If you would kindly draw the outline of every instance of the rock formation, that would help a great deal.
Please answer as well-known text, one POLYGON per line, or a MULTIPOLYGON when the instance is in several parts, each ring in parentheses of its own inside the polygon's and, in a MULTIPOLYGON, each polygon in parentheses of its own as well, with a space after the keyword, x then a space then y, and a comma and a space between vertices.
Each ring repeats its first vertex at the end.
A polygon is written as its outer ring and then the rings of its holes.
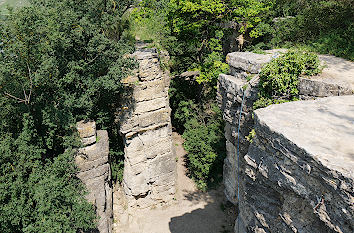
POLYGON ((343 96, 341 97, 330 97, 312 101, 301 101, 275 105, 255 111, 255 126, 256 136, 250 146, 248 152, 244 157, 241 175, 244 185, 243 197, 239 207, 243 223, 249 232, 353 232, 354 220, 354 144, 354 96, 343 96))
POLYGON ((139 62, 139 67, 136 76, 128 78, 133 87, 131 101, 125 105, 125 112, 120 116, 121 132, 124 138, 125 153, 123 185, 128 208, 145 208, 150 207, 159 203, 165 203, 171 201, 175 195, 176 172, 176 161, 172 143, 172 130, 170 116, 171 110, 169 106, 168 91, 170 80, 169 73, 161 68, 160 63, 161 61, 156 49, 152 48, 145 48, 141 44, 137 46, 137 50, 132 56, 139 62))
POLYGON ((261 69, 262 65, 270 61, 272 57, 277 55, 277 51, 272 51, 271 53, 266 55, 250 53, 251 52, 237 52, 228 54, 227 61, 230 66, 231 75, 221 74, 218 81, 218 96, 225 122, 225 132, 227 156, 224 162, 224 174, 225 194, 228 200, 237 205, 237 176, 236 169, 237 163, 236 154, 237 138, 239 135, 240 143, 240 157, 242 158, 247 152, 249 143, 246 139, 246 137, 250 132, 254 123, 252 118, 253 108, 253 104, 257 97, 258 91, 257 87, 258 83, 257 75, 261 69), (243 95, 243 91, 244 93, 244 101, 242 115, 240 122, 240 131, 238 136, 237 134, 237 129, 243 95), (246 76, 253 76, 253 79, 247 84, 246 76), (248 88, 244 91, 244 87, 248 85, 248 88))
POLYGON ((113 214, 112 209, 113 207, 112 198, 111 175, 110 166, 108 162, 109 146, 108 133, 104 130, 96 130, 96 124, 92 121, 87 122, 83 121, 77 122, 77 129, 80 135, 83 145, 79 150, 75 160, 79 170, 78 176, 86 186, 88 190, 87 200, 95 205, 98 218, 98 231, 101 233, 112 233, 112 218, 113 214))
MULTIPOLYGON (((288 140, 288 144, 294 146, 292 140, 283 135, 272 137, 273 134, 268 132, 267 136, 263 137, 258 136, 266 126, 256 128, 256 138, 249 149, 250 142, 245 138, 254 127, 254 114, 252 106, 257 97, 258 74, 262 66, 283 51, 270 51, 266 54, 256 54, 248 52, 237 52, 228 54, 227 61, 230 66, 231 75, 220 74, 218 85, 218 96, 223 113, 223 117, 226 122, 225 131, 227 154, 224 164, 224 173, 225 195, 232 202, 239 205, 245 228, 243 232, 324 232, 339 231, 347 232, 346 224, 353 225, 350 221, 346 221, 343 215, 337 213, 344 212, 339 208, 335 208, 332 203, 329 215, 331 220, 324 220, 326 215, 309 214, 313 208, 313 196, 303 196, 299 198, 297 191, 280 192, 281 187, 274 180, 270 181, 258 178, 258 176, 270 176, 267 167, 263 167, 263 159, 281 154, 275 149, 270 149, 282 136, 288 140), (308 231, 306 219, 312 219, 313 223, 326 223, 327 225, 322 228, 317 224, 313 231, 308 231), (291 205, 291 200, 296 201, 303 209, 306 202, 308 206, 305 212, 301 212, 304 217, 294 213, 300 209, 291 205), (240 167, 240 173, 237 175, 237 137, 240 141, 239 149, 240 167), (240 122, 240 134, 236 135, 241 107, 242 97, 244 101, 240 122), (239 186, 241 202, 237 204, 237 188, 239 186), (269 146, 269 150, 263 156, 259 150, 263 150, 269 146), (279 199, 269 198, 274 194, 279 199), (295 223, 295 217, 302 223, 295 223), (259 147, 257 155, 253 153, 259 147), (283 208, 284 212, 279 212, 279 208, 283 208), (293 221, 294 229, 289 225, 293 221), (251 81, 247 82, 247 78, 251 77, 251 81), (239 174, 240 185, 237 183, 239 174), (251 166, 257 163, 256 168, 251 166), (344 218, 340 223, 340 217, 344 218), (298 200, 305 198, 302 202, 298 200), (251 156, 256 157, 250 160, 251 156), (273 212, 278 214, 276 217, 273 212), (282 205, 286 203, 287 207, 282 205)), ((321 56, 320 61, 326 61, 327 65, 320 76, 312 77, 301 77, 299 83, 300 99, 314 99, 327 96, 349 95, 353 93, 354 87, 354 78, 351 78, 354 72, 353 63, 337 58, 325 56, 321 56)), ((350 191, 342 195, 342 200, 338 198, 348 215, 353 217, 353 205, 348 205, 348 200, 353 200, 353 180, 342 174, 340 179, 344 179, 350 191)), ((290 156, 293 160, 294 166, 298 166, 294 161, 300 160, 296 151, 300 148, 281 144, 281 148, 288 152, 273 162, 287 160, 285 156, 290 156), (291 157, 288 153, 294 153, 291 157)), ((299 106, 298 111, 293 110, 294 119, 290 116, 283 120, 289 124, 294 120, 294 128, 298 123, 301 127, 304 122, 296 122, 295 115, 301 115, 303 119, 308 119, 299 106)), ((282 182, 289 182, 298 179, 302 182, 306 182, 300 177, 305 175, 297 171, 293 178, 285 169, 282 174, 290 179, 282 182)), ((316 103, 313 110, 325 115, 330 113, 325 110, 331 107, 324 105, 316 110, 316 103)), ((317 132, 320 139, 316 142, 319 146, 326 147, 326 140, 317 132)), ((339 154, 337 148, 332 145, 327 145, 331 155, 339 154)), ((337 195, 334 190, 320 188, 333 196, 337 195)), ((320 183, 324 180, 309 180, 307 187, 314 182, 320 183)), ((348 130, 337 124, 337 132, 348 130)), ((306 158, 319 156, 311 154, 311 151, 304 151, 309 154, 306 158)), ((318 120, 330 121, 326 117, 318 116, 318 120)), ((308 138, 299 131, 297 137, 308 138)), ((277 116, 278 112, 270 111, 269 115, 277 116)), ((320 201, 326 201, 325 197, 321 199, 322 194, 318 196, 320 201)), ((353 122, 353 118, 343 118, 353 122)), ((340 138, 348 137, 345 133, 340 138)), ((354 155, 349 153, 347 159, 354 155)), ((339 174, 336 170, 331 169, 334 173, 339 174)), ((337 134, 330 137, 337 138, 337 134)), ((324 168, 316 164, 319 169, 324 168)), ((289 107, 288 112, 291 112, 291 107, 289 107)), ((354 170, 353 164, 350 169, 354 170)), ((302 101, 296 104, 301 105, 302 101)), ((326 131, 325 126, 322 131, 326 131)))

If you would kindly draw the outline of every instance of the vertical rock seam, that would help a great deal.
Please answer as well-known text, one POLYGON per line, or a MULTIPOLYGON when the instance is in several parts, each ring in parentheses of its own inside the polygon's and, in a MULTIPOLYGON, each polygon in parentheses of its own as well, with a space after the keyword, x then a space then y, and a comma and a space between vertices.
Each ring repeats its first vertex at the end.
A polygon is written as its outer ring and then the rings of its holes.
MULTIPOLYGON (((247 153, 250 142, 246 138, 249 134, 254 124, 254 121, 252 117, 253 109, 253 103, 257 100, 258 90, 258 80, 257 75, 261 69, 262 65, 270 61, 275 51, 266 55, 247 52, 235 52, 227 55, 227 61, 230 67, 231 75, 220 74, 218 81, 218 101, 223 112, 223 118, 225 121, 225 132, 227 156, 224 161, 223 177, 225 188, 224 192, 228 200, 237 205, 237 160, 236 156, 237 138, 240 140, 239 157, 242 159, 245 154, 247 153), (243 105, 242 113, 240 121, 240 131, 238 136, 237 131, 243 95, 245 95, 245 101, 243 105), (248 84, 247 77, 252 77, 252 80, 248 84)), ((240 183, 240 193, 243 193, 243 187, 240 183)))
POLYGON ((176 163, 175 154, 172 142, 172 129, 170 116, 171 110, 169 106, 168 92, 170 81, 170 77, 168 71, 162 70, 160 66, 160 60, 156 49, 152 48, 138 48, 136 52, 132 55, 139 63, 139 68, 135 77, 129 82, 134 83, 132 92, 131 101, 124 106, 125 112, 121 115, 119 120, 121 127, 120 131, 124 138, 125 152, 123 183, 127 204, 129 209, 142 208, 147 208, 157 204, 170 202, 173 198, 175 193, 176 175, 176 163))
POLYGON ((80 135, 83 147, 79 149, 78 153, 75 159, 75 161, 79 169, 78 177, 83 181, 89 192, 86 198, 88 201, 95 205, 98 218, 98 231, 101 233, 112 233, 112 216, 113 214, 111 178, 111 173, 110 166, 108 162, 109 144, 108 134, 106 130, 96 130, 96 125, 94 121, 85 122, 84 120, 77 123, 77 129, 80 135))

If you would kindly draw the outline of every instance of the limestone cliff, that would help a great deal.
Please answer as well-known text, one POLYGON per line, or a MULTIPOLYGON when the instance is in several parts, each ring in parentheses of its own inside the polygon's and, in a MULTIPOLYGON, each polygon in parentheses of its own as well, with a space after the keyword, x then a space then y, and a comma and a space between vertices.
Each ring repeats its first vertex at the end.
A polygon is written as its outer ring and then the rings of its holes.
POLYGON ((354 189, 354 145, 354 96, 344 96, 342 97, 331 97, 310 101, 301 101, 275 105, 255 111, 255 126, 256 136, 250 146, 247 154, 243 157, 241 177, 244 183, 244 189, 243 198, 240 204, 240 215, 248 232, 353 232, 354 220, 354 189))
MULTIPOLYGON (((262 66, 278 55, 281 51, 277 50, 262 54, 236 52, 228 55, 227 60, 231 68, 231 75, 220 74, 218 85, 218 96, 226 123, 225 131, 227 154, 224 164, 224 173, 225 195, 233 204, 238 204, 243 225, 240 225, 241 232, 352 232, 353 206, 353 179, 339 170, 343 168, 354 170, 352 148, 341 154, 339 145, 341 140, 347 141, 348 136, 352 136, 353 116, 340 111, 340 107, 353 112, 350 97, 339 98, 334 101, 315 103, 309 108, 308 102, 300 102, 285 105, 284 110, 289 114, 280 120, 281 111, 275 111, 278 107, 268 107, 267 116, 273 116, 274 127, 263 121, 260 113, 254 115, 252 106, 257 97, 258 74, 262 66), (303 144, 295 143, 296 139, 306 138, 310 135, 319 139, 311 147, 327 148, 327 154, 315 154, 303 144), (278 122, 285 128, 291 125, 296 131, 294 138, 290 138, 281 131, 277 133, 274 128, 278 122), (335 163, 334 157, 338 156, 347 161, 330 167, 317 161, 319 156, 335 163), (256 120, 256 136, 251 146, 246 137, 254 126, 256 120), (240 172, 237 174, 237 137, 240 141, 239 150, 240 172), (237 203, 237 187, 240 187, 240 203, 237 203), (330 187, 324 184, 327 179, 330 184, 334 182, 336 187, 330 187), (244 103, 240 120, 241 101, 244 96, 244 103), (337 139, 336 143, 328 144, 330 138, 337 139), (316 119, 311 119, 312 125, 307 123, 308 117, 316 119), (303 125, 309 127, 308 131, 302 130, 303 125), (296 164, 303 159, 306 163, 296 164), (240 126, 240 131, 237 135, 237 126, 240 126), (247 81, 246 77, 252 77, 251 81, 247 81), (338 187, 343 183, 343 191, 338 187), (336 122, 333 117, 338 117, 336 122), (329 132, 329 127, 334 128, 329 132), (238 185, 238 175, 240 181, 238 185)), ((321 75, 314 77, 301 77, 299 83, 300 99, 315 99, 328 96, 349 95, 353 94, 354 86, 354 64, 339 58, 324 56, 320 56, 320 61, 328 63, 321 75)), ((350 143, 345 145, 350 148, 350 143)))

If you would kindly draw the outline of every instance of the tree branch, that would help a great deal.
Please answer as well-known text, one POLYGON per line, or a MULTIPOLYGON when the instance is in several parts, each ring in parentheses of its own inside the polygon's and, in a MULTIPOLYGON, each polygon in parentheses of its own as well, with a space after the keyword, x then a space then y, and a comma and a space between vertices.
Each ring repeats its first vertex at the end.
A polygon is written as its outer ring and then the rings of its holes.
POLYGON ((9 97, 14 99, 18 101, 18 103, 25 102, 26 104, 26 100, 24 99, 19 98, 10 94, 6 92, 4 94, 9 97))
POLYGON ((30 80, 30 88, 28 98, 26 98, 28 105, 30 102, 32 92, 33 84, 31 72, 31 70, 28 63, 27 62, 27 66, 30 80))

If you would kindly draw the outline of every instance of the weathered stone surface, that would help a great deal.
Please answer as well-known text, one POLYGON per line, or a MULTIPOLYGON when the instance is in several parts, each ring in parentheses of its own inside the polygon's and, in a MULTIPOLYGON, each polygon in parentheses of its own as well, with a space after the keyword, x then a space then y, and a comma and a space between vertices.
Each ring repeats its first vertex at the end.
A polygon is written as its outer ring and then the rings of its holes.
POLYGON ((249 133, 253 125, 252 112, 252 107, 254 102, 257 98, 258 89, 256 88, 258 84, 257 77, 256 75, 248 85, 244 78, 221 74, 218 81, 218 95, 219 102, 223 111, 223 117, 226 122, 225 127, 226 148, 227 154, 224 164, 223 174, 225 187, 225 195, 227 196, 228 200, 235 204, 237 203, 236 189, 237 185, 236 167, 237 163, 236 155, 237 137, 237 129, 240 113, 242 100, 244 91, 244 100, 240 122, 240 130, 239 134, 240 144, 240 156, 246 155, 249 143, 245 138, 249 133), (247 85, 247 90, 243 90, 247 85))
POLYGON ((169 81, 165 79, 156 79, 158 80, 154 80, 147 82, 139 82, 137 86, 134 89, 134 98, 137 102, 150 100, 158 98, 161 98, 166 96, 166 86, 170 85, 169 84, 169 81))
POLYGON ((113 206, 112 201, 111 173, 108 161, 109 147, 108 133, 104 130, 98 130, 96 133, 96 125, 94 121, 87 122, 81 121, 76 125, 82 140, 85 147, 79 149, 78 153, 75 159, 77 165, 79 169, 79 173, 76 175, 83 181, 89 192, 86 197, 89 202, 93 203, 96 207, 96 211, 98 218, 98 231, 101 233, 108 233, 112 232, 112 220, 113 214, 112 210, 113 206), (89 143, 84 143, 86 138, 95 138, 89 143))
POLYGON ((235 68, 239 68, 243 70, 247 70, 251 73, 258 73, 262 67, 263 64, 267 63, 272 59, 271 55, 256 54, 251 52, 232 52, 234 53, 229 53, 226 58, 227 63, 231 66, 235 68))
POLYGON ((137 208, 146 208, 161 203, 165 203, 171 201, 174 196, 176 179, 176 162, 172 142, 172 131, 170 115, 171 110, 169 106, 168 91, 170 80, 168 71, 162 70, 160 66, 160 61, 156 49, 146 49, 142 44, 138 44, 136 52, 132 56, 136 58, 139 63, 139 68, 137 75, 139 82, 133 88, 132 93, 132 101, 127 105, 127 109, 123 117, 119 116, 121 127, 120 132, 124 136, 125 152, 125 157, 123 181, 123 185, 127 207, 127 212, 132 212, 137 208))
MULTIPOLYGON (((247 190, 251 184, 255 186, 252 192, 252 196, 248 201, 251 202, 256 200, 263 201, 262 197, 257 194, 264 193, 273 197, 273 205, 267 206, 276 212, 277 204, 283 202, 283 197, 269 187, 260 182, 257 176, 270 177, 269 168, 257 162, 247 154, 252 150, 264 150, 265 145, 260 143, 257 148, 249 147, 250 143, 245 138, 254 126, 253 111, 252 106, 257 97, 257 91, 258 79, 256 73, 252 75, 252 80, 247 82, 246 77, 260 68, 262 61, 266 61, 269 55, 253 55, 249 53, 245 53, 245 57, 242 59, 243 53, 233 53, 228 57, 234 57, 229 62, 231 69, 231 75, 220 75, 218 82, 218 99, 223 113, 223 117, 226 122, 225 127, 225 132, 227 156, 224 162, 224 174, 225 194, 229 201, 237 205, 237 188, 240 187, 240 193, 243 194, 251 195, 247 190), (248 181, 245 185, 245 179, 241 178, 238 185, 237 160, 237 138, 240 141, 239 148, 241 171, 240 175, 247 176, 248 181), (244 100, 240 122, 238 125, 243 95, 244 100), (237 133, 239 125, 240 129, 239 136, 237 133)), ((300 98, 305 99, 315 99, 319 97, 338 95, 346 95, 350 93, 350 86, 354 83, 353 73, 354 75, 353 63, 333 57, 324 56, 320 56, 320 60, 327 66, 321 75, 314 77, 304 77, 300 79, 300 98)), ((254 207, 243 206, 243 213, 240 226, 245 226, 245 221, 248 225, 251 217, 244 213, 253 213, 252 221, 264 222, 260 225, 255 224, 252 232, 269 232, 266 222, 263 220, 264 216, 254 207), (255 209, 260 213, 255 215, 255 209)), ((302 204, 295 207, 291 205, 291 200, 287 207, 289 211, 298 212, 303 214, 313 212, 311 207, 306 207, 302 204)), ((289 224, 290 229, 295 229, 290 223, 288 212, 278 216, 289 224)), ((269 52, 274 57, 285 51, 278 50, 269 52)), ((293 182, 293 180, 285 171, 286 182, 293 182)), ((325 130, 323 134, 318 136, 322 142, 327 140, 324 136, 325 130)), ((288 198, 295 201, 293 194, 289 194, 288 198)), ((308 166, 304 166, 303 170, 311 170, 308 166)), ((302 114, 302 118, 307 118, 306 114, 302 114)), ((271 232, 287 232, 281 230, 271 232)), ((244 197, 241 195, 241 204, 244 197)), ((311 225, 310 219, 307 224, 311 225)), ((304 230, 303 232, 314 232, 304 230)), ((276 112, 273 116, 277 117, 276 112)), ((319 121, 325 119, 316 119, 319 121)), ((297 111, 292 114, 296 115, 297 111)), ((345 183, 344 187, 348 187, 345 183)), ((300 188, 297 192, 301 192, 300 188)), ((302 231, 298 228, 298 232, 302 231)))
MULTIPOLYGON (((272 58, 276 57, 281 53, 285 52, 285 50, 269 50, 264 52, 267 54, 258 54, 250 52, 237 52, 229 53, 226 58, 226 62, 228 63, 231 68, 236 69, 236 71, 243 70, 241 71, 246 71, 249 73, 259 73, 263 65, 271 61, 273 59, 272 58)), ((231 73, 234 75, 234 72, 231 73)))
POLYGON ((85 121, 81 121, 77 123, 77 129, 82 140, 82 142, 84 146, 92 144, 96 142, 96 126, 94 121, 84 122, 85 121))
POLYGON ((354 94, 354 66, 353 62, 347 61, 341 58, 330 56, 322 55, 319 57, 321 62, 325 67, 319 75, 308 77, 301 77, 299 81, 299 93, 301 99, 313 99, 319 97, 350 95, 354 94))
POLYGON ((310 97, 321 97, 334 96, 349 95, 353 94, 353 90, 351 88, 349 84, 344 82, 340 83, 336 80, 320 77, 321 78, 315 77, 307 78, 301 77, 299 81, 299 91, 301 95, 303 98, 310 97))
POLYGON ((166 98, 161 97, 161 98, 154 99, 146 101, 136 103, 135 108, 135 113, 138 114, 142 114, 147 112, 151 112, 166 107, 167 102, 166 98))
POLYGON ((322 75, 327 77, 331 77, 341 81, 349 84, 350 85, 352 90, 354 90, 354 63, 351 61, 346 60, 342 58, 326 55, 321 55, 319 56, 321 63, 325 66, 322 72, 322 75))
POLYGON ((193 77, 192 78, 200 75, 200 71, 185 71, 187 72, 182 72, 184 73, 180 74, 180 77, 185 78, 189 78, 193 77))
POLYGON ((241 215, 248 232, 255 232, 254 228, 260 228, 267 232, 353 232, 354 220, 354 153, 354 96, 343 96, 341 97, 330 97, 313 101, 301 101, 275 105, 255 111, 255 121, 256 135, 243 162, 241 176, 244 181, 244 190, 240 207, 241 215))

